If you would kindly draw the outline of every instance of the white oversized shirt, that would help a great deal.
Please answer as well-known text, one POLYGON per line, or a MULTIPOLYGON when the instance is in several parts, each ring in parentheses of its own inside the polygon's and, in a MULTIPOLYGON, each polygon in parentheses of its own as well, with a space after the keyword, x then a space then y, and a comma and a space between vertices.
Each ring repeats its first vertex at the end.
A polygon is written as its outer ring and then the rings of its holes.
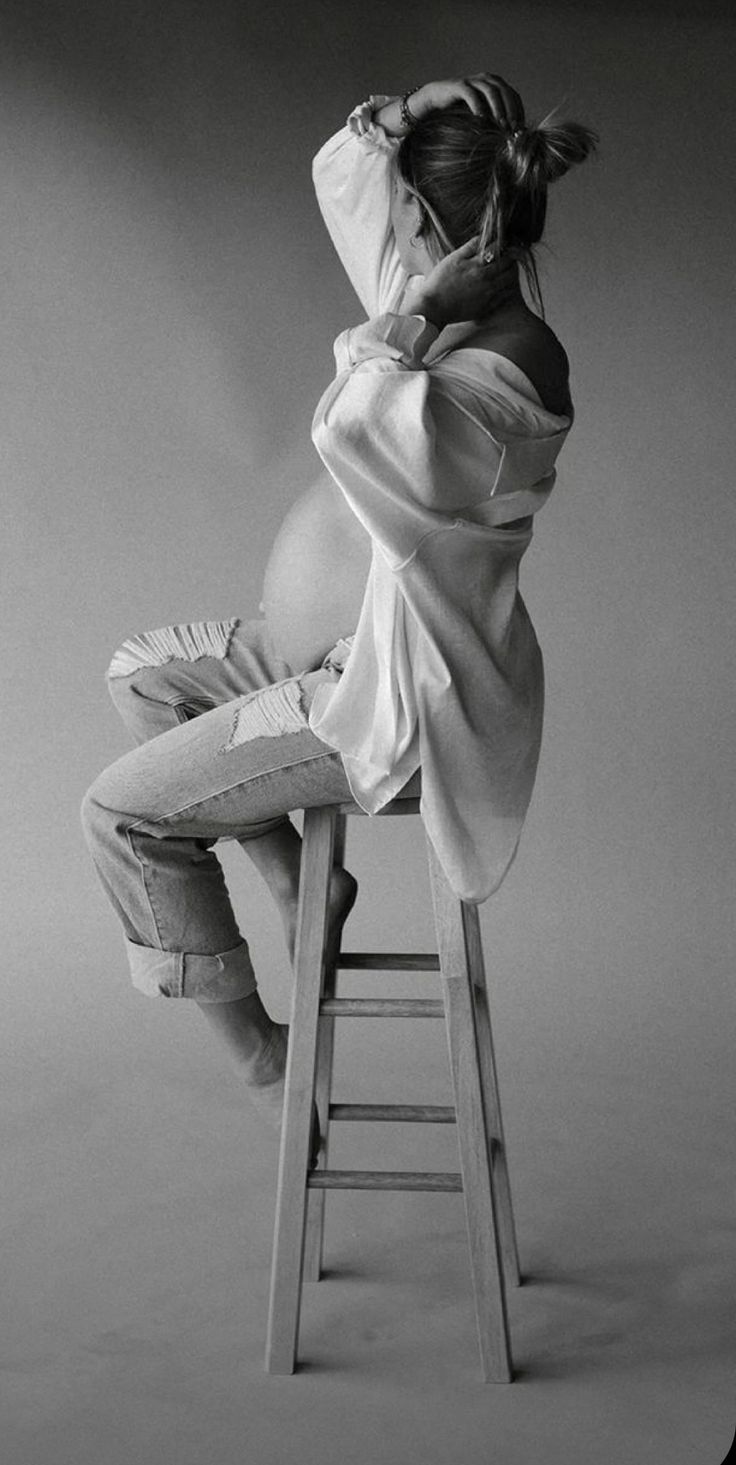
POLYGON ((398 143, 373 121, 372 110, 388 98, 371 97, 319 151, 312 166, 318 202, 338 254, 369 318, 338 336, 335 345, 337 373, 315 411, 312 433, 319 454, 373 542, 371 568, 352 648, 340 680, 317 687, 309 722, 318 737, 340 751, 354 798, 367 813, 377 813, 421 767, 423 824, 452 887, 465 901, 482 902, 499 886, 514 856, 535 779, 543 718, 543 666, 537 639, 518 589, 518 564, 531 539, 531 519, 518 530, 500 526, 534 514, 548 497, 555 479, 554 464, 573 419, 547 412, 530 380, 514 363, 492 351, 462 344, 474 328, 471 323, 452 326, 441 334, 422 317, 398 313, 409 280, 398 255, 389 213, 398 143))

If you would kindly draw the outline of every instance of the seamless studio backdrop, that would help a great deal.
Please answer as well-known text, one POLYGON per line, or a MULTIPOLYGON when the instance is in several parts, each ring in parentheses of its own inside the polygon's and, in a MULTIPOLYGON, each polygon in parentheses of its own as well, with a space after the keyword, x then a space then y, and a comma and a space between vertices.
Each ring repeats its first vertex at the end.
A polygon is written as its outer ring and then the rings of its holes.
MULTIPOLYGON (((3 1412, 8 1462, 271 1461, 335 1458, 346 1409, 355 1428, 344 1460, 426 1461, 719 1463, 733 1435, 733 841, 734 613, 733 368, 733 28, 724 5, 528 3, 260 4, 51 0, 0 9, 0 74, 3 534, 4 809, 2 1086, 7 1125, 3 1412), (510 1301, 519 1382, 508 1389, 479 1386, 461 1204, 453 1197, 336 1197, 326 1236, 336 1279, 307 1294, 301 1347, 316 1366, 290 1381, 266 1379, 262 1367, 276 1156, 195 1010, 142 1000, 129 986, 120 935, 88 862, 77 819, 84 787, 129 744, 104 691, 104 667, 125 635, 173 622, 257 614, 267 553, 286 509, 321 469, 308 435, 314 404, 333 373, 332 338, 362 314, 320 220, 310 183, 311 156, 364 95, 476 70, 498 71, 519 88, 534 118, 557 104, 601 132, 601 156, 553 188, 541 272, 547 315, 570 354, 577 419, 521 578, 546 659, 548 713, 538 784, 515 867, 482 914, 520 1248, 531 1283, 510 1301)), ((346 944, 423 947, 432 941, 421 832, 413 820, 380 831, 361 820, 347 853, 363 889, 346 944)), ((406 1026, 339 1034, 337 1082, 356 1099, 442 1100, 448 1085, 442 1035, 406 1026)), ((278 921, 250 864, 230 846, 222 855, 267 1002, 286 1021, 291 981, 278 921)), ((424 1131, 384 1139, 350 1135, 353 1162, 455 1168, 453 1133, 424 1131)), ((411 991, 411 979, 386 978, 386 990, 411 991)))

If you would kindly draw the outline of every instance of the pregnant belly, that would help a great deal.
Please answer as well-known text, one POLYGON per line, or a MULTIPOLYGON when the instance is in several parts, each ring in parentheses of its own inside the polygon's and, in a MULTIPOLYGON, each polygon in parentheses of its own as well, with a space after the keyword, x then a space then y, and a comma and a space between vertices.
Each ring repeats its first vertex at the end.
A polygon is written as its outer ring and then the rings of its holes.
POLYGON ((371 560, 371 539, 352 513, 331 477, 325 473, 290 509, 278 533, 264 574, 263 611, 277 651, 295 672, 317 667, 339 638, 354 634, 358 619, 371 560))

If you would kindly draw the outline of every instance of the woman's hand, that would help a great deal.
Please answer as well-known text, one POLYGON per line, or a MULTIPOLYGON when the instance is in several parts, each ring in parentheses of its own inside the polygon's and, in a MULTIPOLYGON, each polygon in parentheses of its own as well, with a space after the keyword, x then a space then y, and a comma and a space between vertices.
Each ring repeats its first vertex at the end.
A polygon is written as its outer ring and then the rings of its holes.
MULTIPOLYGON (((432 111, 441 110, 463 101, 475 115, 492 117, 499 127, 513 131, 524 126, 523 104, 518 93, 499 76, 487 72, 467 78, 458 78, 427 83, 408 97, 408 107, 413 117, 418 121, 432 111)), ((390 136, 402 138, 407 133, 400 112, 400 98, 394 98, 375 111, 374 118, 390 136)))
POLYGON ((421 315, 440 330, 452 323, 486 318, 519 293, 518 262, 509 258, 487 261, 477 255, 478 235, 470 240, 446 256, 425 276, 411 287, 402 307, 408 313, 421 315))
POLYGON ((409 110, 417 120, 436 110, 442 110, 459 102, 464 102, 475 115, 486 116, 490 114, 500 127, 513 131, 524 127, 524 110, 521 96, 502 78, 496 74, 482 73, 466 78, 458 78, 427 83, 408 98, 409 110))

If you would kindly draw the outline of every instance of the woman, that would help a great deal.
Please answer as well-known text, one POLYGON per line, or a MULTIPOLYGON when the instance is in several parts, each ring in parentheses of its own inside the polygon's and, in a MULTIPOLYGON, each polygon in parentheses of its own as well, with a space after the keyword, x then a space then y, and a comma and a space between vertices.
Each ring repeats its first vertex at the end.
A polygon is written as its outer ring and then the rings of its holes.
MULTIPOLYGON (((329 472, 294 506, 277 540, 266 574, 263 621, 203 623, 148 633, 125 642, 109 667, 110 691, 140 746, 101 775, 85 799, 84 824, 98 872, 123 925, 133 984, 149 996, 191 997, 225 1040, 255 1100, 279 1127, 287 1033, 265 1010, 213 847, 221 836, 239 839, 275 898, 293 951, 301 845, 288 811, 355 798, 368 813, 417 788, 421 768, 423 819, 449 880, 464 899, 483 900, 498 885, 513 857, 534 780, 543 715, 540 651, 518 590, 518 566, 531 538, 533 516, 552 491, 555 461, 572 421, 566 354, 550 329, 523 300, 518 275, 520 265, 538 302, 533 250, 544 226, 547 186, 594 147, 594 134, 572 122, 526 127, 520 96, 499 77, 486 74, 424 85, 400 98, 372 97, 317 154, 314 181, 325 222, 369 319, 336 340, 337 375, 317 406, 312 438, 329 472)), ((357 893, 351 874, 333 870, 329 928, 335 941, 357 893)))

